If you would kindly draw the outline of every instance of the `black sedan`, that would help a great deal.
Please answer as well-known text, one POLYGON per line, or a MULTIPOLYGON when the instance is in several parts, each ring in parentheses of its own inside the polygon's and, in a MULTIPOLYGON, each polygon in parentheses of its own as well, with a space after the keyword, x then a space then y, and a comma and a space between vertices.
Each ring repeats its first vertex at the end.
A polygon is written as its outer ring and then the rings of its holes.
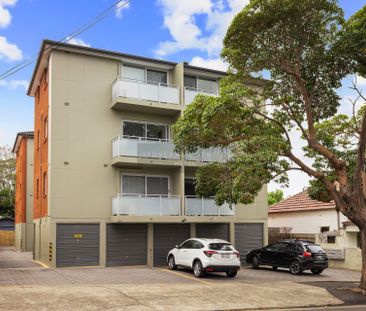
POLYGON ((319 246, 309 241, 301 240, 284 240, 253 251, 249 252, 246 258, 246 262, 252 265, 254 269, 258 268, 260 265, 271 266, 275 271, 279 267, 288 268, 292 274, 299 275, 305 270, 310 269, 313 274, 321 274, 328 266, 328 259, 324 250, 319 246))

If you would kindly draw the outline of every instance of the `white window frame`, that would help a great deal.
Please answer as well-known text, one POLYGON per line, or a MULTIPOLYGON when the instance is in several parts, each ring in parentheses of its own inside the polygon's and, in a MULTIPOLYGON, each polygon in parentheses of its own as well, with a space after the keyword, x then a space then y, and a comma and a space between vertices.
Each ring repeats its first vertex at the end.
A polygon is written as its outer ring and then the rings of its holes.
POLYGON ((122 134, 122 138, 124 138, 124 134, 123 130, 124 126, 124 122, 129 122, 134 123, 145 124, 145 136, 141 138, 148 140, 147 139, 147 124, 156 125, 161 125, 166 126, 167 130, 167 141, 170 141, 171 134, 170 131, 170 124, 156 122, 144 121, 140 121, 132 120, 128 119, 128 120, 123 119, 121 122, 122 122, 122 128, 121 132, 122 134))
POLYGON ((120 78, 122 79, 126 79, 128 78, 123 78, 123 68, 124 66, 137 68, 142 69, 144 69, 144 83, 148 83, 147 78, 147 70, 157 71, 164 72, 167 74, 167 84, 169 87, 170 83, 169 70, 162 69, 145 66, 141 66, 125 63, 121 63, 120 70, 120 78))
MULTIPOLYGON (((196 90, 204 90, 209 91, 211 90, 201 89, 198 86, 198 81, 199 79, 204 80, 208 80, 217 82, 216 83, 217 90, 216 88, 217 93, 219 93, 219 79, 216 79, 212 78, 212 79, 208 77, 203 77, 198 75, 190 74, 184 74, 184 76, 188 76, 195 77, 196 79, 196 90)), ((193 89, 195 89, 191 87, 185 86, 184 87, 184 88, 193 89)))
MULTIPOLYGON (((140 176, 145 177, 145 196, 148 196, 147 191, 147 177, 167 178, 168 180, 168 193, 165 195, 171 195, 171 191, 170 176, 168 175, 159 175, 147 174, 143 174, 125 173, 121 172, 120 175, 120 193, 123 194, 124 194, 122 190, 123 188, 123 176, 140 176)), ((125 193, 128 195, 129 195, 129 193, 125 193)), ((166 194, 162 194, 160 195, 164 195, 166 194)), ((131 193, 130 195, 132 195, 131 193)))

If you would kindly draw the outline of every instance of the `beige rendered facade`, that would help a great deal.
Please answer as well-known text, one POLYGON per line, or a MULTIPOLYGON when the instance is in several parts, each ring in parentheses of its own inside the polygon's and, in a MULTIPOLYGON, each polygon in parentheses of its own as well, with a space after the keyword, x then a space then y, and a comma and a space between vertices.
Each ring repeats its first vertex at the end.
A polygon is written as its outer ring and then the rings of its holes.
POLYGON ((176 63, 45 41, 34 74, 28 93, 34 97, 39 87, 41 74, 46 70, 48 87, 48 145, 47 214, 35 219, 35 258, 50 266, 95 265, 130 265, 135 264, 160 265, 167 249, 189 237, 204 233, 214 235, 216 229, 220 231, 220 236, 225 237, 242 249, 243 257, 250 248, 260 246, 267 242, 267 191, 264 187, 253 204, 232 209, 227 206, 217 207, 212 199, 200 199, 192 193, 192 179, 197 168, 207 162, 223 158, 225 154, 220 150, 210 150, 191 155, 177 155, 174 151, 170 127, 184 111, 185 107, 199 91, 213 96, 217 94, 220 80, 226 73, 190 66, 185 63, 176 63))

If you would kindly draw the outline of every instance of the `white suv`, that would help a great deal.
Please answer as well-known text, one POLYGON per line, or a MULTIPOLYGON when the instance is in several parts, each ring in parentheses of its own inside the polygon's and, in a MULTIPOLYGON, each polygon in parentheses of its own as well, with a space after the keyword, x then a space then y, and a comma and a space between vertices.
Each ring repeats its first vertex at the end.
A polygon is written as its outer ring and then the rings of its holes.
POLYGON ((199 278, 204 276, 205 272, 226 272, 228 277, 235 277, 241 265, 239 257, 239 252, 228 242, 224 240, 216 239, 193 238, 187 240, 180 245, 178 245, 168 253, 167 258, 169 269, 174 270, 178 267, 187 267, 193 270, 195 276, 199 278))

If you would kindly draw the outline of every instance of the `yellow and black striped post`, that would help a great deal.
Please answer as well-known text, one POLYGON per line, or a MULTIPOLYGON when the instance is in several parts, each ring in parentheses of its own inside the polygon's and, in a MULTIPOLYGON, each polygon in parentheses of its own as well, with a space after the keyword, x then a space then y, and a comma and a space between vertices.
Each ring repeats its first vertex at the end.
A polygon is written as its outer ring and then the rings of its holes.
POLYGON ((49 244, 49 261, 52 261, 53 251, 53 245, 51 241, 49 244))

